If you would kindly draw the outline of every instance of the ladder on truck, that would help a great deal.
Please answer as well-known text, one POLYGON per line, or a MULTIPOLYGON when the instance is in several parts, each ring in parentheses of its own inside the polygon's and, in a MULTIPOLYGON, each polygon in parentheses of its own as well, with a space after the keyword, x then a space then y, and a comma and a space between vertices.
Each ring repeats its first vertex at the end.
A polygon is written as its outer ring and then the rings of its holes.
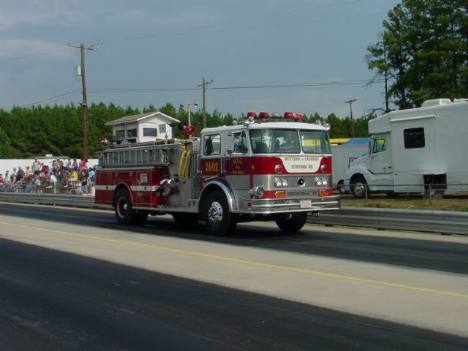
POLYGON ((163 144, 160 145, 152 143, 148 145, 137 144, 139 145, 117 145, 106 150, 101 153, 99 163, 102 168, 142 167, 162 167, 171 165, 178 162, 183 144, 181 143, 163 144))

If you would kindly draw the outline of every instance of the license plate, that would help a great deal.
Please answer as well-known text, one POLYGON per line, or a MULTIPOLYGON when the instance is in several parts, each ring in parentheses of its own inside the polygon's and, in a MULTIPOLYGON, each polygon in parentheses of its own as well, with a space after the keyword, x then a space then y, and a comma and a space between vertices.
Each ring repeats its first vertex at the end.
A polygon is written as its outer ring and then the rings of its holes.
POLYGON ((300 200, 300 208, 311 208, 312 206, 312 201, 310 200, 300 200))

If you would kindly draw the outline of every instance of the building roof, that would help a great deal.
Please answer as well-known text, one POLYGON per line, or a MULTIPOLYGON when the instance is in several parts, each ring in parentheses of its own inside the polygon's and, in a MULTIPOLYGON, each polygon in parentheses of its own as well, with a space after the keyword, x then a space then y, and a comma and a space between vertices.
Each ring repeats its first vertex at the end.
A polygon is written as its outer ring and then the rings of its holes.
POLYGON ((106 122, 105 125, 108 126, 112 126, 117 125, 134 123, 149 118, 156 118, 165 122, 169 124, 175 123, 179 123, 180 121, 172 117, 161 112, 151 112, 134 115, 125 116, 112 121, 106 122))

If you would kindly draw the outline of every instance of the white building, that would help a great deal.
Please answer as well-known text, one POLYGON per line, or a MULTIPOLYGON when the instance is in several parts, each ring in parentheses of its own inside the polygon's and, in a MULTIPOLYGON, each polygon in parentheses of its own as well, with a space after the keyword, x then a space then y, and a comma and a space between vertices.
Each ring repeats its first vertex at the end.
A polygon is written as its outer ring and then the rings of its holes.
POLYGON ((107 126, 112 126, 113 130, 113 138, 115 142, 120 143, 124 142, 133 143, 150 142, 159 139, 169 139, 173 137, 171 124, 178 123, 180 121, 161 112, 149 112, 141 114, 126 116, 120 118, 106 123, 107 126))

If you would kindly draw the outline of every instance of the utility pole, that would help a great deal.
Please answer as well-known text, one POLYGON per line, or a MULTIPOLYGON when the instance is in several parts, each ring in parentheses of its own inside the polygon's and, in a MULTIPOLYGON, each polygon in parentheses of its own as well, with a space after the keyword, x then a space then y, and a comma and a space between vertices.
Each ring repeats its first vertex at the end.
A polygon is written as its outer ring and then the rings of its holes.
POLYGON ((206 128, 207 124, 206 111, 206 95, 207 85, 213 83, 213 80, 208 81, 207 82, 205 78, 202 79, 202 84, 200 85, 198 85, 198 87, 202 87, 202 97, 203 95, 202 102, 203 120, 203 128, 206 128))
POLYGON ((352 104, 357 100, 355 99, 351 99, 347 101, 344 102, 347 103, 348 103, 350 108, 350 112, 351 126, 351 137, 354 137, 354 130, 353 119, 352 104))
POLYGON ((83 158, 87 160, 89 156, 88 151, 88 110, 87 97, 86 82, 85 59, 85 50, 91 51, 94 50, 94 45, 86 46, 83 42, 79 46, 77 45, 69 44, 69 46, 80 49, 80 73, 82 84, 82 113, 83 135, 83 158))

